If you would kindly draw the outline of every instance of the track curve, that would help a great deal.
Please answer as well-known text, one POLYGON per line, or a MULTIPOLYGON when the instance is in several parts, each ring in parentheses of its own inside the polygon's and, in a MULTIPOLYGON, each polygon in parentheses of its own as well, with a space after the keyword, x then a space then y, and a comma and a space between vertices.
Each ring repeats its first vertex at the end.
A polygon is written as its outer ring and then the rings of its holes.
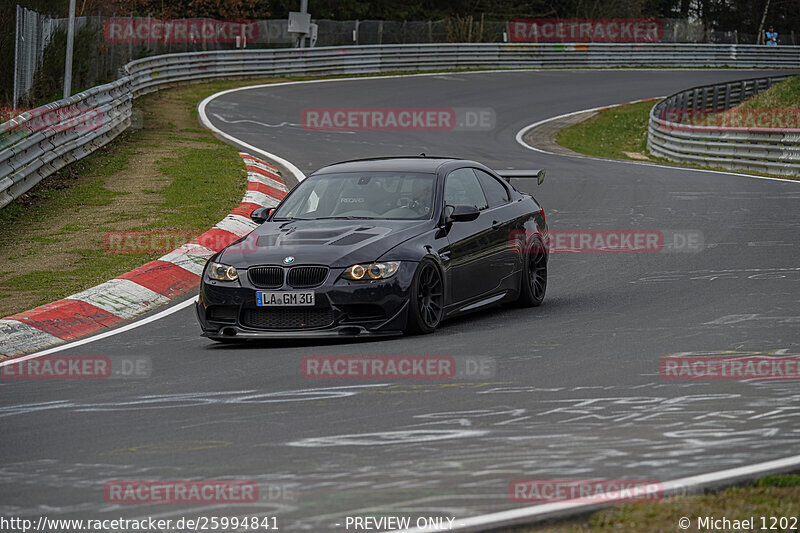
POLYGON ((354 343, 265 343, 236 347, 213 346, 201 337, 189 308, 141 327, 60 353, 88 355, 144 355, 152 358, 151 379, 96 382, 0 382, 1 445, 12 452, 2 464, 2 514, 90 517, 242 514, 241 509, 182 506, 114 506, 103 502, 103 484, 110 479, 216 479, 228 477, 293 486, 293 497, 266 501, 246 512, 276 515, 285 531, 342 530, 344 515, 375 512, 465 517, 518 506, 508 499, 508 482, 522 478, 590 478, 669 479, 800 454, 800 430, 795 422, 800 398, 798 382, 672 382, 659 378, 659 358, 673 353, 800 353, 800 269, 797 265, 800 195, 799 184, 533 153, 515 143, 515 133, 531 122, 575 110, 666 94, 692 85, 751 76, 748 71, 652 70, 465 73, 293 84, 230 92, 206 103, 211 124, 248 144, 280 155, 305 172, 338 159, 423 152, 473 158, 499 168, 548 167, 548 181, 534 193, 545 207, 550 227, 591 229, 642 228, 701 231, 706 248, 695 254, 557 254, 552 257, 546 305, 534 310, 499 308, 445 323, 434 336, 354 343), (469 355, 493 357, 497 373, 489 379, 448 382, 366 382, 307 380, 299 372, 304 355, 469 355), (497 125, 492 131, 321 133, 297 127, 303 107, 477 107, 494 109, 497 125))

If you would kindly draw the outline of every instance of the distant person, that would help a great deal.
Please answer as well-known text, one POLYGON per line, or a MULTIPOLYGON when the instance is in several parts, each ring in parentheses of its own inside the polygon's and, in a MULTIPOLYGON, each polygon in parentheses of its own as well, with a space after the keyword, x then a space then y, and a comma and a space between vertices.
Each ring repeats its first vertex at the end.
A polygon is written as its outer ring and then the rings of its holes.
POLYGON ((774 29, 772 25, 765 33, 766 41, 766 46, 777 46, 778 34, 774 29))

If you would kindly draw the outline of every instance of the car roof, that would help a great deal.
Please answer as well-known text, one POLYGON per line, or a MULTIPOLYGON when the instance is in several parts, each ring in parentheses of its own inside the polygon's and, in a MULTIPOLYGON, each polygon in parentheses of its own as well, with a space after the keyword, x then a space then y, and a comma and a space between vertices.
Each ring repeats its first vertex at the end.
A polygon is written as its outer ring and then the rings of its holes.
POLYGON ((460 160, 452 157, 432 156, 396 156, 390 157, 373 158, 345 161, 328 165, 317 170, 313 174, 323 174, 345 172, 360 172, 367 171, 371 172, 384 171, 418 172, 435 173, 442 165, 460 160))

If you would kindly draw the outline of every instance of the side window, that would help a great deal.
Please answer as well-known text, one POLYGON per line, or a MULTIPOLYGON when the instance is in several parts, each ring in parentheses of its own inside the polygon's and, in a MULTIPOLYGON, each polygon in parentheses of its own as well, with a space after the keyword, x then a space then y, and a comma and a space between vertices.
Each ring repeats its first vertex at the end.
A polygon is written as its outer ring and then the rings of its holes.
POLYGON ((486 172, 479 169, 473 169, 479 180, 488 201, 489 208, 505 204, 509 201, 509 193, 505 186, 494 177, 486 172))
POLYGON ((445 203, 452 206, 463 205, 467 205, 476 207, 481 210, 486 209, 488 206, 486 198, 478 180, 472 169, 466 168, 462 168, 453 171, 447 176, 445 184, 445 203))

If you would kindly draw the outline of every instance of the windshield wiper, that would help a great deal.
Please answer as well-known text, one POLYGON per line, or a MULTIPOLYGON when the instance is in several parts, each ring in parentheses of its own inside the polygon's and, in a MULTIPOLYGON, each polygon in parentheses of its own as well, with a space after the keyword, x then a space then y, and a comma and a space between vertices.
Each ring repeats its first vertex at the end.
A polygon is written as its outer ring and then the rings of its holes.
POLYGON ((341 220, 371 220, 375 217, 353 216, 332 216, 330 217, 320 217, 314 220, 336 219, 341 220))

